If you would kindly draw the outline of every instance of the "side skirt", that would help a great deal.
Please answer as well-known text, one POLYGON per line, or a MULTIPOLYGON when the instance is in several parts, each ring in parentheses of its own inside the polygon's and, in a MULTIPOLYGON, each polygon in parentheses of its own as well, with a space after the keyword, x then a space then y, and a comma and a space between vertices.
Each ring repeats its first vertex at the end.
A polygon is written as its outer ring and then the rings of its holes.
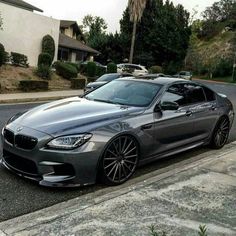
POLYGON ((207 143, 204 141, 200 141, 202 142, 194 143, 194 144, 179 148, 180 149, 177 149, 165 152, 158 155, 154 156, 141 160, 140 159, 139 166, 140 166, 144 165, 153 161, 167 157, 178 154, 182 152, 184 152, 195 148, 201 146, 205 145, 207 143))

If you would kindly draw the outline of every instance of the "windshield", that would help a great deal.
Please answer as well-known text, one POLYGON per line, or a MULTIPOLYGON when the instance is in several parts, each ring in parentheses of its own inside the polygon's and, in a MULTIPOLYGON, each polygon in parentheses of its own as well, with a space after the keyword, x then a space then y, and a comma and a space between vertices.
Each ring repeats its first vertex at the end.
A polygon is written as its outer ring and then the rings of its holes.
POLYGON ((120 80, 116 80, 101 87, 85 96, 85 98, 89 100, 105 102, 109 103, 125 105, 130 106, 145 107, 149 105, 150 105, 154 98, 160 90, 162 86, 158 84, 145 82, 136 81, 120 80))
POLYGON ((116 79, 120 77, 119 76, 118 74, 106 74, 97 79, 97 81, 111 81, 116 79))

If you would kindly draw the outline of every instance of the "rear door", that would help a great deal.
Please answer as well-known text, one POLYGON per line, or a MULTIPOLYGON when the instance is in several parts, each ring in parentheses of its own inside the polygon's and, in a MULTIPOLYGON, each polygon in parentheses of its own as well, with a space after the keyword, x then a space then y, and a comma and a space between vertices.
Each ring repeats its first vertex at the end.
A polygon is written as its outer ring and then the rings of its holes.
POLYGON ((218 116, 217 103, 215 95, 215 93, 206 87, 194 84, 185 84, 188 89, 188 91, 187 98, 192 105, 191 111, 193 112, 194 123, 195 141, 203 140, 209 138, 216 123, 218 116))

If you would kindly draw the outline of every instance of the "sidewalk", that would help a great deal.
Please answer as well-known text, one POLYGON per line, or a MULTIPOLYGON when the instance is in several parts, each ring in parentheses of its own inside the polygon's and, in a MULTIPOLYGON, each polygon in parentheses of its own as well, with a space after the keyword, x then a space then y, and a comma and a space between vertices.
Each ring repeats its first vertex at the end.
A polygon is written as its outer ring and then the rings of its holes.
POLYGON ((68 97, 83 95, 83 90, 66 90, 64 91, 55 91, 43 92, 25 93, 5 94, 0 94, 0 104, 13 103, 35 102, 42 101, 55 100, 68 97))
POLYGON ((145 180, 130 186, 112 188, 108 188, 107 193, 100 195, 96 193, 89 194, 42 210, 37 212, 4 222, 0 223, 0 236, 11 235, 82 235, 112 235, 131 236, 135 235, 140 236, 151 235, 148 227, 155 225, 158 231, 165 231, 168 236, 197 236, 198 225, 206 225, 208 229, 208 235, 221 236, 236 235, 236 143, 233 143, 226 146, 223 150, 206 152, 204 158, 190 164, 182 165, 178 167, 172 166, 173 169, 151 177, 145 180))

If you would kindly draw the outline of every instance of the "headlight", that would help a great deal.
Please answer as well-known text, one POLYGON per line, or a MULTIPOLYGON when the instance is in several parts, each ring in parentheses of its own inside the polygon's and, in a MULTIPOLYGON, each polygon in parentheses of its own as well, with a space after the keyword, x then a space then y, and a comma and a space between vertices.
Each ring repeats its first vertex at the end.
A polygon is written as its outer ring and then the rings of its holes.
POLYGON ((50 141, 47 145, 49 148, 58 149, 64 149, 69 150, 74 149, 80 146, 81 146, 89 140, 92 136, 92 134, 80 134, 76 135, 72 135, 59 137, 54 139, 50 141))

